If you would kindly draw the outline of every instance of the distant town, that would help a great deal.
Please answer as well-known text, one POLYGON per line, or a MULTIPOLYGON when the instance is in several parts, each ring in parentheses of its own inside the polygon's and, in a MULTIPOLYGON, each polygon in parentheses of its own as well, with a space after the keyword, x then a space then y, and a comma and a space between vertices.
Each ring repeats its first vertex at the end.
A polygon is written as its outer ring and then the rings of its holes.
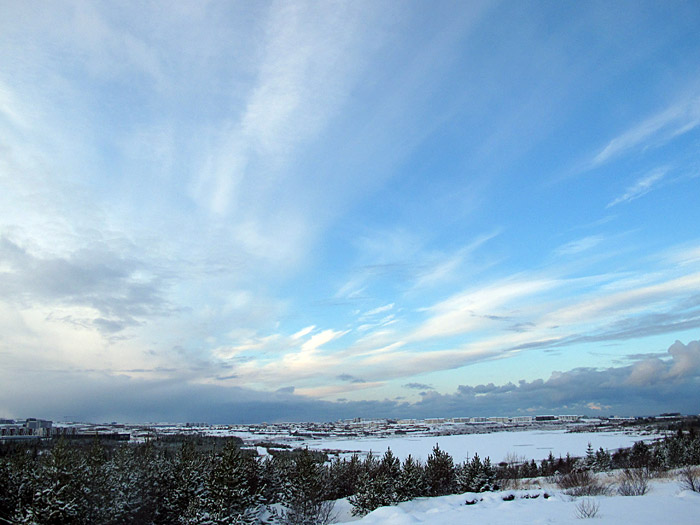
POLYGON ((360 437, 395 437, 408 434, 437 435, 480 433, 508 430, 560 427, 573 431, 607 430, 626 425, 659 424, 698 416, 684 416, 679 413, 666 413, 655 416, 641 417, 588 417, 581 415, 558 415, 471 417, 412 419, 373 419, 357 418, 324 423, 272 423, 225 425, 216 425, 204 423, 153 423, 143 424, 63 422, 33 418, 21 419, 0 419, 0 441, 56 438, 63 436, 72 439, 95 439, 138 442, 171 435, 237 436, 248 442, 267 440, 292 445, 296 441, 315 439, 350 439, 360 437))

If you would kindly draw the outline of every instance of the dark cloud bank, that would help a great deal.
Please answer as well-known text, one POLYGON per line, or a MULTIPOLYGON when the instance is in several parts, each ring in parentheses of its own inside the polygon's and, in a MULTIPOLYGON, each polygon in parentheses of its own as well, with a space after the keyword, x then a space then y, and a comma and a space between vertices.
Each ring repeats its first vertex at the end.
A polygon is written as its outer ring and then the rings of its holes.
POLYGON ((700 340, 686 344, 676 341, 662 359, 655 355, 635 361, 632 365, 604 369, 580 368, 565 372, 554 372, 548 380, 522 381, 517 384, 462 386, 453 394, 441 394, 431 390, 421 392, 422 399, 416 403, 393 401, 326 402, 295 395, 293 387, 284 387, 273 393, 264 393, 241 388, 190 384, 181 380, 142 381, 126 377, 79 373, 35 372, 36 377, 23 376, 22 381, 7 390, 12 393, 3 401, 18 415, 98 421, 146 422, 150 421, 226 423, 292 421, 324 421, 354 417, 386 417, 477 416, 552 413, 649 415, 672 410, 687 413, 700 413, 700 340))

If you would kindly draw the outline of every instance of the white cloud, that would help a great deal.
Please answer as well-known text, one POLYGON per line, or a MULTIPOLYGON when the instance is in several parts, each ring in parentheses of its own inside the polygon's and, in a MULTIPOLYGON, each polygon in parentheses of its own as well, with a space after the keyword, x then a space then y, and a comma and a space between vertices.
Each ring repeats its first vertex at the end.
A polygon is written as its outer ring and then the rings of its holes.
POLYGON ((316 325, 311 325, 300 330, 294 334, 292 335, 292 339, 300 339, 312 332, 316 327, 314 326, 316 325))
POLYGON ((26 130, 26 129, 30 127, 30 118, 28 118, 28 110, 23 105, 10 87, 0 81, 0 115, 2 115, 10 121, 13 125, 26 130))
POLYGON ((668 168, 661 168, 653 171, 637 180, 633 185, 626 189, 625 193, 610 202, 606 207, 609 208, 619 204, 632 201, 648 193, 664 178, 668 171, 668 168))
POLYGON ((656 145, 667 141, 695 129, 700 123, 700 97, 693 97, 681 101, 652 116, 613 139, 594 157, 592 164, 595 166, 600 165, 638 146, 651 144, 656 145))
POLYGON ((347 97, 357 78, 356 74, 361 62, 363 16, 371 16, 371 11, 355 3, 329 5, 314 3, 275 1, 269 8, 262 35, 263 40, 255 83, 250 86, 240 116, 232 118, 216 140, 217 144, 201 170, 199 180, 194 183, 195 193, 217 214, 225 215, 251 209, 241 195, 255 196, 255 209, 261 209, 261 200, 269 197, 293 162, 295 152, 324 129, 347 97))
POLYGON ((590 250, 600 244, 604 239, 604 237, 600 235, 594 235, 572 241, 561 246, 554 251, 559 255, 576 255, 582 252, 590 250))
POLYGON ((390 303, 365 312, 360 318, 367 318, 375 316, 375 315, 390 311, 394 308, 395 303, 390 303))
POLYGON ((700 373, 700 341, 691 341, 686 345, 677 340, 668 350, 673 360, 673 364, 667 375, 672 378, 679 377, 686 377, 700 373))
POLYGON ((491 320, 503 315, 509 315, 511 309, 516 308, 518 301, 550 290, 560 285, 560 281, 552 279, 536 279, 528 280, 520 278, 512 278, 479 288, 466 290, 432 306, 426 310, 432 314, 408 338, 413 341, 417 341, 439 337, 445 337, 465 333, 481 328, 491 320))
POLYGON ((675 301, 686 294, 688 290, 697 289, 700 285, 700 273, 695 273, 674 279, 670 279, 663 282, 615 292, 610 294, 576 301, 546 315, 540 322, 545 325, 562 326, 582 325, 586 323, 604 321, 612 315, 621 317, 627 315, 648 310, 653 306, 662 306, 675 301))

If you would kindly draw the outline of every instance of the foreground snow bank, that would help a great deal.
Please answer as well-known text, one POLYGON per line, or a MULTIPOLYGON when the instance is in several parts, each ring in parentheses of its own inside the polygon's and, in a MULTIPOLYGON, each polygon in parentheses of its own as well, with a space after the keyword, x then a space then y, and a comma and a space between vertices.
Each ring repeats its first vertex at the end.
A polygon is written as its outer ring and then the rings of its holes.
POLYGON ((639 524, 697 524, 700 514, 700 493, 681 490, 677 481, 655 481, 650 484, 650 492, 643 496, 627 497, 617 495, 586 498, 573 498, 557 490, 517 490, 478 494, 470 493, 433 498, 421 498, 395 506, 379 508, 359 520, 351 516, 351 508, 345 499, 337 503, 336 511, 340 522, 351 522, 355 525, 388 525, 464 523, 476 523, 485 525, 540 524, 581 524, 578 508, 584 500, 597 504, 598 510, 593 522, 597 525, 628 523, 639 524), (472 505, 467 505, 466 501, 475 501, 472 505))

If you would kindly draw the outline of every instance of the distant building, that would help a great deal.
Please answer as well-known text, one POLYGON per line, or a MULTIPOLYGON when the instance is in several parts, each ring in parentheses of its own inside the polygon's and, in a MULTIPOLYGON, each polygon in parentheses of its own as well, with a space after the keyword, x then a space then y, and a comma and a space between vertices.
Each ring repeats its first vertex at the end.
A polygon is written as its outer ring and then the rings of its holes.
POLYGON ((52 421, 33 418, 29 418, 23 421, 21 420, 8 420, 6 419, 0 420, 0 438, 8 438, 29 436, 42 437, 48 437, 51 435, 52 421))
POLYGON ((584 416, 578 415, 560 415, 559 414, 558 419, 563 422, 575 422, 580 420, 584 416))

